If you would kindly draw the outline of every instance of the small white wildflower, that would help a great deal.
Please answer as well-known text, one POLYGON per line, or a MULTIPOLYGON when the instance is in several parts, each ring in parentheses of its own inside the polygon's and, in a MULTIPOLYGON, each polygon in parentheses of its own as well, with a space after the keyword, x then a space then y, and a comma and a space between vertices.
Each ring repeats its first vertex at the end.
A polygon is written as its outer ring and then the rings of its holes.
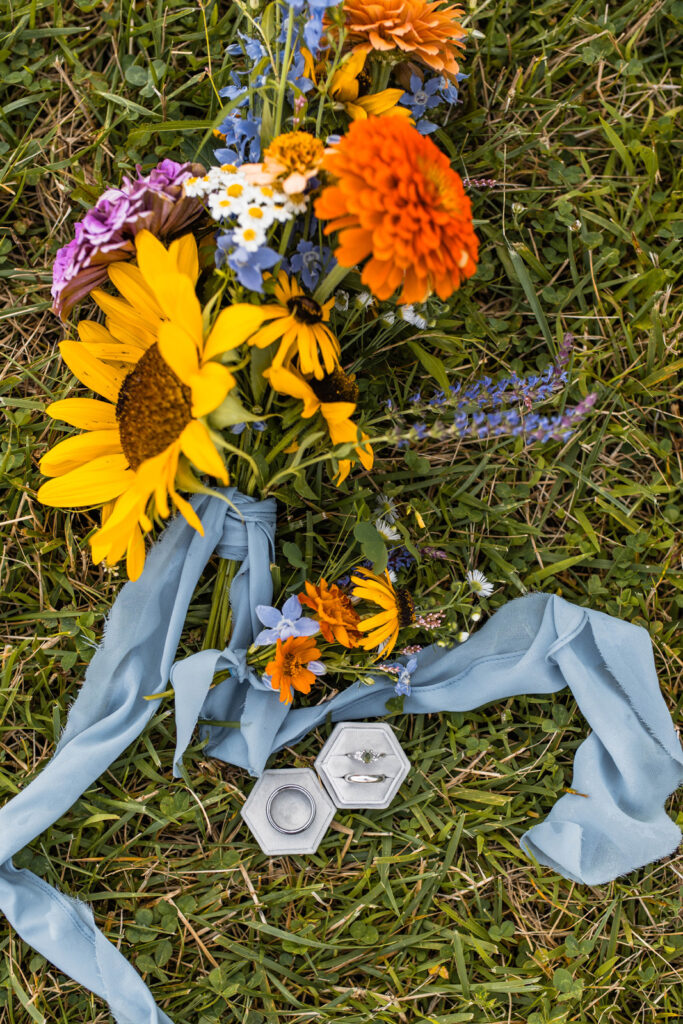
POLYGON ((398 577, 396 571, 388 567, 387 572, 391 583, 395 585, 398 581, 398 577))
POLYGON ((239 226, 235 231, 233 236, 234 240, 244 249, 249 252, 255 252, 265 244, 266 238, 266 232, 258 226, 247 225, 245 226, 239 226))
POLYGON ((379 493, 377 503, 377 510, 380 516, 387 522, 392 524, 398 520, 399 516, 396 504, 387 494, 379 493))
POLYGON ((456 636, 456 638, 459 643, 463 643, 468 640, 470 634, 465 631, 460 631, 456 636))
POLYGON ((396 320, 396 316, 394 310, 389 310, 382 314, 381 319, 383 322, 390 326, 394 324, 396 320))
POLYGON ((427 327, 427 320, 415 311, 414 305, 410 304, 399 306, 399 311, 402 319, 406 322, 422 330, 427 327))
POLYGON ((471 590, 478 595, 485 598, 490 597, 494 590, 494 586, 480 570, 470 570, 465 574, 471 590))
POLYGON ((372 295, 369 291, 363 291, 358 293, 355 300, 356 304, 362 308, 368 308, 374 305, 374 299, 372 295))
POLYGON ((394 526, 385 519, 380 517, 375 522, 375 528, 385 541, 396 541, 400 539, 400 533, 394 526))
POLYGON ((482 617, 482 613, 481 612, 477 610, 472 612, 470 617, 472 621, 476 623, 480 621, 482 617))
POLYGON ((347 311, 349 307, 349 293, 343 290, 339 290, 335 296, 335 308, 341 312, 347 311))

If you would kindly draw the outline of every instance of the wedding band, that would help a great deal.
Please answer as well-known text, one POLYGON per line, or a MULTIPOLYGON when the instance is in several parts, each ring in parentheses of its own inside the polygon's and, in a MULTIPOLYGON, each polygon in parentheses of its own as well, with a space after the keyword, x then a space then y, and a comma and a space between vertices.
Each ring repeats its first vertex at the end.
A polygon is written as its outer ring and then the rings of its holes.
POLYGON ((371 764, 385 756, 386 756, 386 752, 379 752, 369 749, 363 749, 347 753, 347 757, 365 764, 371 764))
POLYGON ((266 804, 266 816, 270 824, 280 833, 293 835, 305 831, 311 824, 315 816, 315 804, 309 792, 302 786, 290 784, 277 788, 269 797, 266 804))
POLYGON ((346 782, 354 783, 373 784, 382 782, 386 780, 387 776, 383 774, 374 775, 366 774, 348 774, 344 777, 346 782))

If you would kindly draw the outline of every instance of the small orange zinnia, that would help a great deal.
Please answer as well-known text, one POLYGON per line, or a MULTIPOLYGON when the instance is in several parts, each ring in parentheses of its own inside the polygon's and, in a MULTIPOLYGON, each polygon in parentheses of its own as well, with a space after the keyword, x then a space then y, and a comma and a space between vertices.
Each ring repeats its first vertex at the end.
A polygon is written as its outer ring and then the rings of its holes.
POLYGON ((326 156, 323 166, 335 180, 325 188, 315 205, 316 217, 329 221, 325 234, 339 230, 339 243, 334 255, 341 266, 354 267, 370 256, 361 279, 379 299, 388 299, 400 287, 400 304, 423 302, 432 291, 445 301, 476 269, 479 242, 474 232, 470 203, 459 175, 451 168, 447 156, 429 139, 400 117, 374 117, 352 123, 348 132, 326 156))
POLYGON ((384 53, 397 50, 410 55, 434 71, 454 77, 459 71, 455 48, 462 47, 466 33, 458 19, 464 14, 457 6, 443 6, 440 0, 344 0, 344 12, 348 43, 356 47, 365 47, 384 53))
POLYGON ((275 657, 266 667, 266 674, 270 679, 273 689, 280 691, 280 703, 291 703, 293 699, 293 690, 303 693, 309 693, 316 676, 325 674, 325 667, 319 660, 321 651, 317 648, 315 639, 307 636, 289 637, 285 640, 277 639, 275 657))
POLYGON ((330 643, 335 641, 348 648, 358 647, 361 636, 358 626, 360 618, 348 596, 335 584, 329 585, 322 577, 317 586, 309 581, 305 581, 305 593, 298 594, 300 602, 313 610, 323 638, 330 643))

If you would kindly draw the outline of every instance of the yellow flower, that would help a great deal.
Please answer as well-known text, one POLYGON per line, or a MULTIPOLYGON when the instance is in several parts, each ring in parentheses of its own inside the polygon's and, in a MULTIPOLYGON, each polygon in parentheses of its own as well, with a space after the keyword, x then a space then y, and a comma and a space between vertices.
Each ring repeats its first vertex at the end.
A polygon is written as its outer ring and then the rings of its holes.
POLYGON ((352 592, 355 597, 369 601, 380 606, 382 611, 361 621, 357 628, 368 635, 360 641, 360 646, 366 650, 381 648, 377 656, 386 657, 393 649, 397 641, 399 630, 414 621, 414 602, 407 588, 395 588, 387 570, 380 576, 367 569, 359 568, 351 578, 351 582, 355 585, 352 592))
POLYGON ((252 183, 262 185, 275 185, 288 196, 296 198, 302 197, 309 182, 319 171, 325 151, 322 141, 307 132, 301 131, 285 132, 275 138, 265 150, 262 163, 241 165, 241 170, 252 183))
POLYGON ((363 120, 371 116, 380 116, 390 114, 404 116, 411 120, 410 110, 406 107, 396 105, 404 94, 403 89, 395 88, 385 89, 375 93, 362 94, 362 90, 370 85, 369 76, 364 70, 368 49, 359 48, 351 53, 334 75, 330 87, 330 93, 335 100, 343 105, 346 112, 353 120, 363 120))
POLYGON ((248 338, 248 344, 264 348, 281 338, 281 343, 272 361, 273 368, 287 365, 297 353, 301 370, 304 374, 313 374, 319 381, 327 374, 331 374, 339 364, 340 348, 338 340, 327 325, 334 302, 334 298, 321 305, 305 293, 294 278, 290 278, 281 270, 274 292, 275 302, 252 308, 260 312, 263 325, 248 338))
MULTIPOLYGON (((339 367, 321 380, 308 381, 292 367, 272 366, 262 374, 276 392, 303 401, 304 407, 301 414, 303 418, 310 418, 320 411, 327 423, 331 441, 334 445, 358 442, 358 428, 350 418, 356 409, 357 386, 339 367)), ((368 435, 361 432, 361 443, 357 443, 355 450, 363 466, 368 470, 372 467, 374 458, 368 435)), ((347 459, 339 459, 339 472, 334 483, 339 484, 349 475, 352 463, 347 459)))
POLYGON ((190 234, 172 243, 168 249, 146 230, 136 236, 138 266, 119 263, 109 268, 109 276, 123 297, 114 297, 98 290, 93 296, 106 314, 106 326, 87 320, 78 325, 80 341, 68 340, 60 345, 61 356, 78 379, 102 398, 70 398, 50 404, 47 414, 86 432, 61 440, 41 461, 41 470, 51 478, 37 491, 40 502, 58 508, 102 506, 102 526, 91 540, 93 559, 113 565, 126 553, 129 578, 138 578, 144 566, 144 533, 152 529, 152 519, 170 516, 169 499, 195 529, 202 533, 202 525, 191 506, 177 491, 179 475, 188 475, 190 465, 222 482, 229 481, 225 465, 202 418, 219 406, 236 382, 231 372, 214 358, 242 343, 258 321, 248 304, 223 310, 205 340, 201 308, 195 292, 198 269, 196 242, 190 234))

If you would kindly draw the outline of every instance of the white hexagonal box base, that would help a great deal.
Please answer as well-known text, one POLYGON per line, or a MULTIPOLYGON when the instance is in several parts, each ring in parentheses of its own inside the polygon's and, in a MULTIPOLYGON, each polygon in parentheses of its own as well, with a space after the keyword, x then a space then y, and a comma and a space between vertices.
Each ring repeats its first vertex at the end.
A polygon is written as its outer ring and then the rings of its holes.
POLYGON ((388 808, 410 769, 410 763, 391 727, 385 722, 344 722, 337 724, 315 761, 315 767, 337 807, 351 809, 388 808))
POLYGON ((299 854, 311 854, 315 852, 333 819, 336 809, 312 769, 278 769, 265 771, 255 784, 240 812, 265 855, 272 856, 299 854))

